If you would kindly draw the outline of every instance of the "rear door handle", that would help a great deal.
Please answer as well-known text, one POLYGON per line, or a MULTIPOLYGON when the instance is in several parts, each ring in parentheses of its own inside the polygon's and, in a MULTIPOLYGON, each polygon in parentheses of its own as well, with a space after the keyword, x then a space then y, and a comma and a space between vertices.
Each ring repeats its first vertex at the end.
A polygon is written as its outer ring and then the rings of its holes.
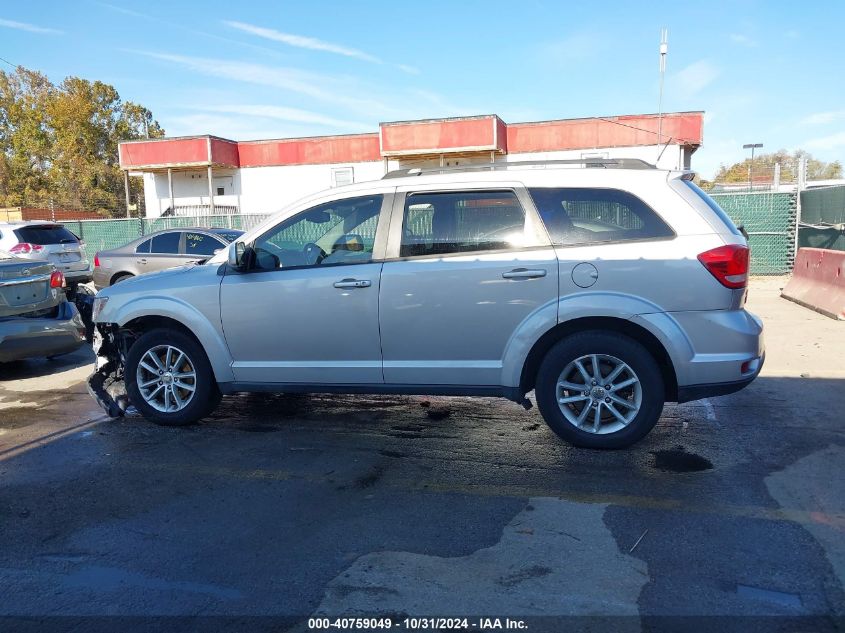
POLYGON ((507 272, 502 273, 502 277, 506 279, 540 278, 546 276, 547 272, 545 269, 534 269, 518 268, 507 272))
POLYGON ((343 279, 344 280, 338 281, 333 284, 335 288, 365 288, 371 286, 371 281, 369 280, 343 279))
POLYGON ((143 258, 139 260, 139 263, 145 265, 147 264, 147 259, 145 258, 143 258))

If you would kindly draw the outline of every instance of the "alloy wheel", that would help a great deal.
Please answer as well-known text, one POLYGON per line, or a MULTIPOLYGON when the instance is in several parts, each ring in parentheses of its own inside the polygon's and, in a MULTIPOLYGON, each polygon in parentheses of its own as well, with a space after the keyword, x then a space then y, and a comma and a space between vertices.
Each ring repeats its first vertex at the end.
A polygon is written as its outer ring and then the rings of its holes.
POLYGON ((589 354, 580 357, 567 364, 557 380, 556 395, 559 408, 568 422, 580 430, 596 434, 614 433, 626 427, 634 420, 642 404, 642 388, 638 376, 628 364, 616 357, 605 354, 589 354))
POLYGON ((136 380, 138 389, 144 401, 159 412, 172 413, 183 410, 192 401, 197 385, 197 376, 195 367, 188 355, 173 345, 159 345, 150 349, 142 356, 136 371, 136 380))

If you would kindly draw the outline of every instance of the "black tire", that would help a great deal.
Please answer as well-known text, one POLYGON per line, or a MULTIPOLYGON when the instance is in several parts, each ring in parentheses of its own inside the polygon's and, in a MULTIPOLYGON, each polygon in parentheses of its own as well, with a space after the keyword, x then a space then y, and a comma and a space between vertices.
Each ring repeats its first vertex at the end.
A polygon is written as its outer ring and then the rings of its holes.
MULTIPOLYGON (((658 420, 663 408, 665 395, 663 379, 658 364, 646 348, 635 340, 616 332, 584 331, 567 337, 556 344, 548 351, 539 368, 535 388, 535 393, 539 410, 549 427, 560 437, 573 445, 586 448, 613 449, 625 448, 639 441, 649 433, 658 420), (624 427, 614 432, 599 434, 578 428, 565 417, 558 403, 558 380, 569 363, 589 354, 600 354, 612 356, 626 363, 638 377, 641 389, 641 404, 636 416, 624 427)), ((573 407, 587 406, 578 402, 573 407)))
POLYGON ((111 285, 115 285, 119 283, 134 277, 135 275, 128 273, 122 273, 113 278, 111 285))
POLYGON ((125 384, 130 401, 146 419, 165 426, 181 426, 194 423, 210 414, 219 404, 221 397, 214 375, 204 350, 196 340, 186 334, 174 329, 158 328, 145 333, 134 342, 127 356, 125 371, 125 384), (136 373, 140 362, 145 353, 159 345, 171 345, 184 352, 193 366, 196 373, 195 390, 191 399, 183 409, 173 412, 160 411, 145 401, 141 394, 136 381, 136 373))

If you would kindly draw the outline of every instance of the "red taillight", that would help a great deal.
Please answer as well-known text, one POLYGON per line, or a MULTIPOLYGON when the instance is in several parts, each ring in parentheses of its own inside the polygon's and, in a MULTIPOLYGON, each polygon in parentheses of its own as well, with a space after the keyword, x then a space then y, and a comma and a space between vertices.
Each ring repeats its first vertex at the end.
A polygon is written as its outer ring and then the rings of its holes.
POLYGON ((698 255, 698 259, 713 276, 723 285, 728 288, 735 289, 743 288, 747 285, 749 265, 749 249, 746 245, 732 244, 715 248, 698 255))
POLYGON ((99 262, 98 252, 94 257, 94 267, 100 267, 100 260, 99 262))
POLYGON ((51 275, 50 280, 50 288, 61 288, 65 287, 65 278, 62 272, 58 271, 54 271, 51 275))
POLYGON ((24 254, 37 253, 43 251, 44 248, 43 245, 27 243, 19 243, 10 249, 9 253, 16 254, 24 254))

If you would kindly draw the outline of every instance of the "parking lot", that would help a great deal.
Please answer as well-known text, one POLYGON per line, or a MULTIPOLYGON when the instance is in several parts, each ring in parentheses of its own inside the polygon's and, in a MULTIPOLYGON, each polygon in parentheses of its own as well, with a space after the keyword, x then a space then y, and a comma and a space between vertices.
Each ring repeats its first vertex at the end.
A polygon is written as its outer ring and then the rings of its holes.
MULTIPOLYGON (((766 620, 762 616, 817 616, 809 630, 836 630, 845 614, 845 432, 845 325, 778 298, 785 278, 756 278, 751 283, 749 305, 766 323, 767 362, 758 381, 735 395, 667 407, 655 431, 631 449, 606 453, 568 447, 547 429, 538 412, 496 399, 323 395, 301 396, 232 395, 205 424, 179 429, 157 427, 136 416, 109 421, 87 395, 84 384, 94 355, 88 349, 51 361, 23 362, 0 366, 0 614, 20 616, 277 616, 266 621, 299 627, 310 614, 530 617, 535 616, 761 616, 712 622, 719 629, 788 626, 789 620, 766 620)), ((629 630, 677 630, 678 620, 619 618, 629 630)), ((543 619, 532 630, 563 630, 543 619)))

